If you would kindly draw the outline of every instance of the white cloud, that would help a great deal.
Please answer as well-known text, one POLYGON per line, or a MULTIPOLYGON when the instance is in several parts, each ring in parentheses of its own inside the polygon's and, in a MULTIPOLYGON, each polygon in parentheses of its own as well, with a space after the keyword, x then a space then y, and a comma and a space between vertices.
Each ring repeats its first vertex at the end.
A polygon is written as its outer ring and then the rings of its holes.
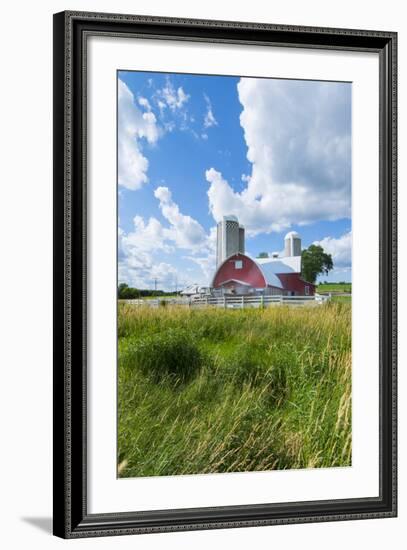
POLYGON ((157 100, 157 104, 160 111, 161 116, 163 116, 164 110, 166 107, 167 106, 165 102, 160 100, 157 100))
POLYGON ((168 239, 172 240, 178 248, 183 248, 193 250, 206 245, 207 236, 203 227, 194 219, 190 216, 181 213, 178 206, 173 200, 170 190, 166 187, 158 187, 154 193, 155 197, 159 200, 161 212, 170 224, 170 228, 168 229, 166 234, 168 239))
POLYGON ((168 221, 168 226, 163 225, 157 218, 151 217, 146 221, 140 216, 134 217, 132 230, 127 234, 119 227, 118 239, 119 261, 119 282, 125 282, 130 285, 139 288, 152 288, 153 281, 157 278, 159 288, 172 289, 177 281, 179 288, 193 282, 207 285, 213 273, 215 261, 216 227, 213 227, 208 235, 200 224, 193 218, 180 212, 179 206, 174 202, 170 190, 166 187, 161 186, 156 189, 154 193, 157 199, 163 216, 168 221), (186 276, 185 270, 180 270, 177 266, 181 260, 187 258, 192 261, 201 269, 195 270, 194 281, 189 280, 186 276), (172 255, 171 263, 163 260, 163 255, 172 255), (188 256, 181 255, 180 251, 189 252, 188 256))
POLYGON ((193 262, 199 266, 203 274, 204 274, 203 285, 209 285, 212 280, 215 271, 216 265, 216 249, 217 229, 214 225, 210 230, 209 236, 207 237, 206 248, 203 249, 203 254, 192 256, 186 256, 185 258, 193 262))
POLYGON ((155 115, 150 111, 144 113, 139 109, 135 103, 133 94, 123 81, 119 79, 118 84, 118 184, 126 188, 133 190, 139 189, 142 185, 148 182, 147 169, 148 171, 148 161, 141 151, 141 144, 142 140, 152 144, 156 143, 160 135, 160 131, 156 121, 155 115))
POLYGON ((305 224, 320 220, 334 220, 350 216, 351 154, 350 115, 350 86, 345 84, 242 78, 238 85, 239 99, 243 107, 240 120, 248 150, 247 157, 252 166, 252 172, 245 179, 247 185, 242 192, 236 192, 214 167, 206 171, 206 178, 210 185, 208 192, 210 210, 217 222, 224 215, 232 213, 238 216, 240 222, 246 225, 249 235, 287 228, 293 224, 305 224))
POLYGON ((118 270, 118 279, 119 283, 124 282, 132 287, 142 289, 154 289, 156 283, 157 289, 166 290, 174 290, 176 285, 178 285, 178 289, 183 286, 184 281, 182 276, 175 267, 170 264, 165 262, 156 261, 150 256, 146 255, 138 261, 133 257, 129 258, 127 262, 120 262, 118 270))
POLYGON ((188 101, 190 97, 188 94, 187 95, 181 86, 176 89, 169 78, 167 78, 164 88, 157 90, 156 95, 158 99, 157 101, 160 109, 162 110, 168 107, 173 111, 180 110, 188 101))
POLYGON ((135 288, 154 288, 154 281, 157 280, 157 287, 163 289, 174 289, 174 281, 181 278, 176 268, 167 262, 162 261, 160 257, 163 253, 172 253, 174 248, 167 240, 166 231, 158 219, 151 217, 146 223, 141 216, 136 216, 133 221, 133 228, 127 235, 120 227, 118 233, 118 274, 119 282, 125 282, 135 288))
POLYGON ((206 94, 204 94, 205 102, 206 102, 207 110, 204 119, 204 127, 207 128, 218 125, 218 123, 213 113, 212 106, 211 102, 209 98, 206 94))
MULTIPOLYGON (((247 234, 252 236, 262 232, 279 231, 290 225, 288 222, 282 223, 273 222, 274 218, 271 214, 272 202, 270 196, 266 196, 261 200, 257 198, 251 199, 247 190, 250 185, 250 181, 247 188, 241 192, 235 192, 225 179, 223 178, 221 173, 210 167, 205 174, 207 180, 210 184, 208 191, 209 204, 210 210, 216 222, 221 220, 224 215, 234 214, 245 227, 247 234)), ((281 220, 281 216, 277 219, 281 220)))
POLYGON ((351 266, 352 258, 352 232, 350 231, 338 238, 326 237, 319 241, 315 241, 313 244, 321 245, 324 251, 332 255, 334 266, 334 268, 348 268, 351 266))
POLYGON ((122 244, 123 248, 127 253, 140 252, 162 251, 170 252, 174 249, 166 242, 167 238, 166 231, 160 222, 157 218, 151 217, 146 224, 144 220, 141 216, 136 216, 133 221, 134 225, 133 231, 126 235, 122 234, 122 244))
POLYGON ((140 105, 149 111, 151 111, 151 107, 150 103, 148 99, 144 97, 139 97, 138 100, 139 105, 140 105))
POLYGON ((156 89, 151 99, 158 108, 161 123, 166 132, 171 132, 176 128, 182 131, 191 131, 194 135, 194 131, 190 128, 190 124, 194 122, 194 117, 189 114, 188 109, 188 103, 191 96, 184 91, 183 86, 175 87, 170 77, 167 75, 164 87, 156 89))

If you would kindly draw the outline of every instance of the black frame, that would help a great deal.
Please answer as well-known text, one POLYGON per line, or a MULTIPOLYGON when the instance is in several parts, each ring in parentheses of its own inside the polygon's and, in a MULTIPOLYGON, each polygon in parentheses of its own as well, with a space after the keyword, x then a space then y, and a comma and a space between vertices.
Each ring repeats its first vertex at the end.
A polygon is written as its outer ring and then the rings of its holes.
POLYGON ((54 534, 64 538, 253 526, 355 519, 394 517, 397 513, 396 373, 397 271, 396 184, 397 172, 397 79, 396 57, 397 51, 397 33, 391 32, 289 26, 265 24, 78 12, 62 12, 54 15, 54 472, 54 534), (87 514, 86 425, 86 302, 87 290, 86 265, 86 37, 101 33, 112 36, 137 36, 163 39, 250 44, 377 52, 380 60, 380 143, 379 151, 380 195, 380 353, 380 496, 376 498, 359 498, 330 501, 231 506, 124 513, 87 514))

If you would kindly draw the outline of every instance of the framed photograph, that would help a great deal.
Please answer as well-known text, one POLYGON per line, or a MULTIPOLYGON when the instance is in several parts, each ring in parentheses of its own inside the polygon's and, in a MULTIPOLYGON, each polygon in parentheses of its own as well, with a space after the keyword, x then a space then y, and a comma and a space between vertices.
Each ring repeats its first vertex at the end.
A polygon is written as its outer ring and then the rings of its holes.
POLYGON ((54 15, 54 534, 64 538, 391 517, 396 516, 396 258, 396 75, 397 33, 94 13, 65 12, 54 15))

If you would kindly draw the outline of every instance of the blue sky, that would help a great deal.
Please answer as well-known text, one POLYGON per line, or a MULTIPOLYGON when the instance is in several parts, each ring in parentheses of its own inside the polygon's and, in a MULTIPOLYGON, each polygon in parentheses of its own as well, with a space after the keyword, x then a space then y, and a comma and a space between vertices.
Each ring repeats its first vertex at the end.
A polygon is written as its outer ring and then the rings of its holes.
POLYGON ((295 230, 301 234, 303 248, 316 241, 333 255, 335 270, 322 280, 351 281, 351 84, 324 82, 121 71, 118 75, 118 198, 119 220, 119 281, 141 288, 153 288, 156 279, 158 288, 172 289, 194 283, 208 285, 214 270, 216 222, 224 215, 235 214, 246 229, 246 252, 254 257, 261 251, 281 251, 286 231, 295 230))

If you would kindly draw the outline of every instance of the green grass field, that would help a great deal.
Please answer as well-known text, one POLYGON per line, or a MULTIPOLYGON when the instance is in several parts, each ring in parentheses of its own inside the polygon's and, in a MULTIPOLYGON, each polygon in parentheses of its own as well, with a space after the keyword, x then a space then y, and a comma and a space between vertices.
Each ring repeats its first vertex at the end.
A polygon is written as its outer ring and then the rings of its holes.
POLYGON ((169 306, 164 308, 136 307, 120 303, 118 325, 119 348, 118 383, 118 475, 122 477, 250 471, 276 469, 347 466, 351 463, 351 304, 333 303, 316 307, 272 307, 262 310, 189 309, 181 306, 169 306))
POLYGON ((349 295, 337 295, 339 296, 332 295, 331 300, 333 302, 338 302, 351 304, 352 297, 350 293, 349 295))
POLYGON ((332 292, 351 293, 352 291, 352 284, 350 283, 322 283, 324 284, 319 284, 317 288, 317 292, 332 292))

